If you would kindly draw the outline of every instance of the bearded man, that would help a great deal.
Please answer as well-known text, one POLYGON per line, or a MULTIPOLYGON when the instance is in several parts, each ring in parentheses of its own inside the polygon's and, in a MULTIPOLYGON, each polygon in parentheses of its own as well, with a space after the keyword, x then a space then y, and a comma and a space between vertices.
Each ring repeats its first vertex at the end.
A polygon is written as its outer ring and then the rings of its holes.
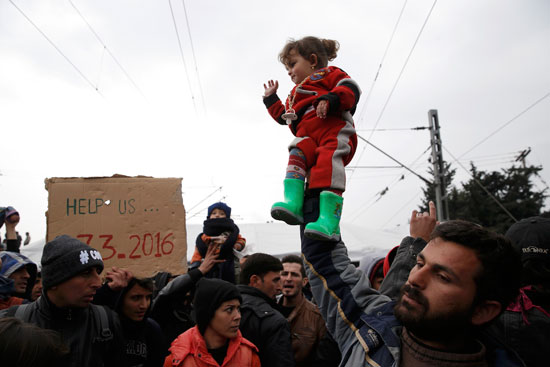
MULTIPOLYGON (((389 272, 383 282, 379 292, 371 288, 367 276, 352 265, 343 242, 321 242, 302 236, 302 250, 312 291, 328 329, 342 352, 341 366, 493 366, 499 365, 523 366, 516 354, 491 339, 487 339, 480 331, 481 327, 497 317, 518 292, 520 264, 510 242, 502 236, 467 221, 449 221, 436 226, 435 207, 431 202, 430 213, 413 213, 411 220, 411 236, 404 239, 389 272)), ((305 223, 315 220, 318 209, 318 197, 308 197, 304 206, 305 223)))

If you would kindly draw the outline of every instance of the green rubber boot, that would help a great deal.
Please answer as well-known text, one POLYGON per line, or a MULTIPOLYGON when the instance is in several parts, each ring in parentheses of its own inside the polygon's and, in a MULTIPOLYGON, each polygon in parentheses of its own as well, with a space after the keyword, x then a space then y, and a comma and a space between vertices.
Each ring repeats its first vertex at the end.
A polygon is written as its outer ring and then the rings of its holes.
POLYGON ((303 214, 304 190, 304 181, 297 179, 284 179, 284 202, 276 202, 271 209, 271 216, 277 220, 283 221, 290 225, 298 225, 303 223, 303 214))
POLYGON ((318 220, 307 224, 303 234, 309 238, 327 241, 339 241, 341 237, 340 234, 339 224, 342 212, 343 201, 343 197, 329 191, 322 191, 320 195, 319 212, 319 216, 318 220))

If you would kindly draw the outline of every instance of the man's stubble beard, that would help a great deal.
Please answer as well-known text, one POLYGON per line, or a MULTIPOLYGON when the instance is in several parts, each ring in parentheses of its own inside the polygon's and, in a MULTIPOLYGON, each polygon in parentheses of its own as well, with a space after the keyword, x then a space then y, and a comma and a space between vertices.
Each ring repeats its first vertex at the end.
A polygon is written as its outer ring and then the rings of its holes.
POLYGON ((429 316, 430 306, 429 302, 418 289, 406 283, 401 289, 397 302, 394 308, 394 313, 396 317, 409 332, 421 340, 443 342, 455 339, 467 333, 471 328, 471 318, 473 311, 473 306, 466 310, 450 314, 441 313, 434 309, 429 316), (420 306, 415 307, 402 299, 404 294, 409 298, 419 303, 420 306))

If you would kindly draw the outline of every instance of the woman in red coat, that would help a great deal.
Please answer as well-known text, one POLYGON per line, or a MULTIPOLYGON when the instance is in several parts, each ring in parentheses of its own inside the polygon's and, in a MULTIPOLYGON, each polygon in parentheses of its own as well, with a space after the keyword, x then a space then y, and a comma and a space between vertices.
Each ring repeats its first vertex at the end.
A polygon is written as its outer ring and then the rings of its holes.
POLYGON ((170 355, 166 357, 164 367, 260 367, 260 362, 256 346, 241 335, 239 327, 241 317, 240 306, 242 299, 236 287, 231 283, 218 279, 210 279, 204 278, 198 282, 194 302, 197 321, 197 325, 188 330, 173 341, 170 350, 170 355))

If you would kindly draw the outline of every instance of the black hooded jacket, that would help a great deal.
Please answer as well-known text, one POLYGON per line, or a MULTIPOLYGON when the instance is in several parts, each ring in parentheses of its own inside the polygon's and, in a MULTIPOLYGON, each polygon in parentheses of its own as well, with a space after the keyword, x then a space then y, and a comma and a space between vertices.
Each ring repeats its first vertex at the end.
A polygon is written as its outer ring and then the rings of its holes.
POLYGON ((162 366, 165 358, 168 354, 168 349, 169 345, 165 339, 164 335, 158 323, 149 317, 150 307, 142 321, 137 321, 127 318, 122 310, 124 298, 127 293, 135 284, 130 283, 127 287, 121 290, 115 305, 115 310, 118 314, 121 322, 125 344, 124 348, 125 356, 125 367, 155 367, 162 366))

